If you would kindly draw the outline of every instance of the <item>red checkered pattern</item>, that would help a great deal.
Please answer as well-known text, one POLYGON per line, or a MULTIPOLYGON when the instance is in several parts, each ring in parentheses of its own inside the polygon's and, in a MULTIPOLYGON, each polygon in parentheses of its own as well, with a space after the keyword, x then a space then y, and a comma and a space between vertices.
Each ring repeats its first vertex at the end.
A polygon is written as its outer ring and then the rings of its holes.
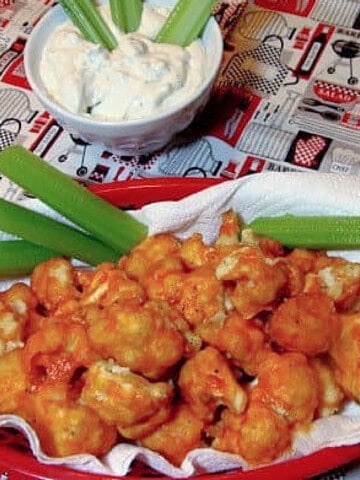
POLYGON ((345 86, 326 82, 318 80, 314 84, 313 89, 316 94, 321 98, 325 100, 332 101, 338 103, 347 103, 355 100, 359 97, 360 93, 358 89, 353 88, 349 88, 345 86))
POLYGON ((326 88, 332 91, 342 93, 349 94, 353 94, 357 92, 355 89, 349 88, 344 86, 326 82, 320 80, 316 80, 315 85, 320 88, 326 88))
POLYGON ((106 165, 97 164, 89 176, 89 179, 96 182, 101 183, 104 181, 109 170, 109 167, 105 166, 106 165))
POLYGON ((317 155, 323 150, 326 145, 326 140, 320 136, 316 135, 312 135, 309 139, 299 139, 296 144, 294 158, 293 163, 294 163, 300 166, 311 168, 317 165, 317 155))

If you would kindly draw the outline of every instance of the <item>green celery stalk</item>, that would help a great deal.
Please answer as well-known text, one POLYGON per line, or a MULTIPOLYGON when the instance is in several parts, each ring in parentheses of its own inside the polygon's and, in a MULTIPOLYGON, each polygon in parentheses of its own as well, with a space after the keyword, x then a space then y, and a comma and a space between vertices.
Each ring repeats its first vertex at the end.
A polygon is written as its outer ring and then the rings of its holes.
POLYGON ((0 241, 0 278, 10 278, 29 275, 37 264, 49 260, 50 258, 63 256, 61 254, 50 249, 32 243, 25 240, 10 240, 8 241, 0 241))
POLYGON ((94 43, 100 44, 100 39, 96 31, 93 26, 89 23, 85 14, 76 0, 58 0, 67 15, 73 23, 80 31, 86 40, 90 41, 94 43))
POLYGON ((284 215, 276 217, 260 217, 251 222, 247 226, 256 234, 272 238, 279 241, 284 245, 293 248, 295 247, 302 248, 332 250, 333 249, 360 249, 360 217, 354 216, 304 216, 284 215))
POLYGON ((101 45, 106 49, 110 51, 114 49, 117 45, 117 41, 114 35, 104 20, 91 0, 59 0, 59 2, 62 6, 64 10, 74 24, 81 32, 88 41, 101 45))
POLYGON ((58 252, 68 257, 81 260, 91 265, 96 265, 102 262, 108 261, 115 262, 120 258, 121 251, 116 251, 85 233, 79 230, 54 220, 46 216, 3 199, 0 199, 0 230, 17 236, 18 237, 58 252))
POLYGON ((200 35, 210 16, 212 8, 217 2, 217 0, 178 0, 156 37, 157 42, 177 44, 184 47, 188 45, 200 35))
POLYGON ((110 9, 113 22, 125 33, 131 32, 137 30, 140 24, 142 12, 142 0, 110 0, 110 9))
POLYGON ((147 237, 147 227, 126 212, 119 209, 97 196, 63 173, 23 147, 18 145, 14 145, 4 149, 0 154, 0 172, 70 220, 92 234, 96 238, 117 252, 126 252, 147 237))

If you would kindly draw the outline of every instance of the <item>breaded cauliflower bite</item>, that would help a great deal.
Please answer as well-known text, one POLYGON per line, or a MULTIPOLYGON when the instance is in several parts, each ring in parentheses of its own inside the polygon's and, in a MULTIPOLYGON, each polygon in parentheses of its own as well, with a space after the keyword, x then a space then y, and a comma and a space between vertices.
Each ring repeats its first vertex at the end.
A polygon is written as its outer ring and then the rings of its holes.
POLYGON ((181 247, 181 258, 183 262, 187 269, 192 270, 196 268, 204 267, 206 266, 211 267, 214 263, 218 261, 218 249, 213 245, 209 245, 205 244, 202 234, 198 233, 194 233, 183 241, 181 247))
POLYGON ((104 263, 98 267, 85 284, 82 285, 82 293, 79 301, 83 308, 93 305, 104 307, 111 305, 118 302, 128 302, 138 304, 144 303, 145 298, 145 293, 143 287, 137 282, 131 279, 126 275, 125 271, 111 264, 104 263))
POLYGON ((360 291, 360 265, 335 258, 336 259, 329 259, 318 271, 316 275, 309 276, 306 288, 309 292, 317 288, 319 291, 324 292, 333 300, 336 307, 339 312, 346 312, 353 308, 358 306, 359 295, 360 291))
POLYGON ((213 271, 207 268, 200 268, 194 270, 183 276, 179 299, 175 306, 190 325, 195 326, 209 319, 223 318, 225 314, 225 294, 224 287, 220 281, 216 278, 213 271))
POLYGON ((106 423, 88 406, 81 405, 69 397, 66 387, 62 385, 45 387, 34 392, 30 392, 25 395, 22 414, 38 434, 43 449, 49 456, 62 457, 85 452, 101 457, 117 442, 117 432, 115 427, 106 423))
POLYGON ((30 384, 29 380, 23 368, 21 352, 20 349, 16 349, 3 354, 0 358, 0 413, 15 413, 20 411, 22 404, 22 394, 29 388, 30 384))
POLYGON ((150 236, 134 248, 127 256, 122 258, 119 263, 120 267, 123 268, 129 277, 138 280, 141 284, 143 279, 155 269, 162 262, 168 258, 177 259, 180 255, 181 242, 172 234, 160 234, 158 235, 150 236))
POLYGON ((284 294, 288 277, 287 271, 283 263, 265 255, 259 247, 250 245, 243 245, 224 257, 217 267, 215 273, 218 280, 229 282, 233 282, 233 287, 228 289, 228 298, 236 310, 246 318, 251 318, 265 310, 272 310, 274 306, 281 300, 284 294))
POLYGON ((75 270, 71 263, 67 260, 62 258, 53 258, 45 262, 40 264, 35 267, 31 275, 31 286, 35 293, 41 305, 52 313, 62 304, 70 300, 78 298, 80 294, 77 287, 75 270))
POLYGON ((206 347, 185 363, 182 367, 179 376, 178 384, 183 398, 198 417, 210 423, 213 419, 219 406, 225 406, 235 413, 240 413, 244 410, 247 400, 247 396, 244 390, 238 382, 233 371, 225 357, 219 351, 212 347, 206 347))
POLYGON ((96 352, 92 349, 85 330, 81 325, 74 324, 70 322, 62 322, 49 319, 48 323, 40 330, 30 336, 21 352, 25 369, 33 385, 37 387, 43 384, 69 383, 78 370, 88 367, 97 357, 96 352))
POLYGON ((187 268, 192 269, 203 267, 215 268, 224 256, 229 255, 239 244, 240 229, 239 216, 233 211, 226 211, 221 216, 221 223, 218 236, 214 244, 205 244, 203 237, 200 233, 195 233, 183 241, 181 247, 181 257, 187 268))
POLYGON ((127 368, 121 367, 111 360, 106 361, 102 360, 92 364, 85 374, 84 383, 80 398, 81 404, 87 405, 95 411, 103 421, 116 426, 119 431, 123 435, 131 431, 141 431, 142 436, 152 432, 170 416, 174 391, 173 385, 169 382, 150 382, 141 376, 133 373, 127 368))
POLYGON ((252 390, 252 397, 260 400, 275 411, 279 415, 283 416, 289 424, 295 425, 299 427, 309 425, 314 418, 319 400, 319 387, 317 377, 305 355, 298 352, 288 352, 281 354, 273 352, 265 352, 257 376, 257 384, 252 390))
POLYGON ((204 425, 203 421, 194 414, 189 406, 183 403, 179 403, 169 419, 155 431, 151 434, 145 437, 140 440, 140 445, 159 453, 176 466, 180 466, 185 458, 187 453, 197 448, 204 446, 202 435, 204 425))
POLYGON ((318 381, 318 393, 319 391, 318 406, 315 415, 318 418, 326 417, 338 413, 344 405, 345 398, 345 394, 339 383, 336 381, 334 369, 331 366, 331 359, 327 356, 321 356, 310 359, 310 364, 314 371, 318 381))
POLYGON ((24 329, 25 325, 21 318, 13 311, 9 308, 2 304, 0 304, 0 356, 7 352, 19 347, 23 346, 24 338, 24 329))
POLYGON ((197 327, 196 331, 204 342, 216 348, 225 354, 232 364, 241 369, 248 375, 252 376, 256 375, 258 368, 258 355, 267 349, 267 338, 265 332, 261 323, 253 320, 249 320, 242 317, 237 311, 232 311, 221 321, 212 321, 204 322, 197 327))
POLYGON ((315 294, 302 293, 285 300, 274 312, 269 321, 269 333, 271 338, 279 345, 287 350, 301 352, 306 355, 313 356, 318 354, 327 352, 329 348, 337 327, 338 317, 332 300, 326 295, 321 293, 315 294))
POLYGON ((352 314, 340 314, 340 324, 337 335, 335 336, 330 349, 330 355, 333 361, 335 376, 337 381, 345 392, 347 396, 359 402, 360 400, 360 377, 359 373, 360 355, 360 313, 352 314))
POLYGON ((159 302, 149 301, 141 305, 119 303, 97 311, 88 329, 88 337, 94 349, 105 358, 113 358, 117 363, 149 378, 156 379, 161 377, 183 357, 185 346, 185 340, 183 336, 170 320, 171 314, 168 306, 159 302))
POLYGON ((18 282, 9 287, 9 289, 3 292, 0 292, 0 305, 2 304, 12 311, 23 323, 29 320, 33 310, 37 308, 39 301, 32 288, 25 284, 26 283, 18 282))
POLYGON ((271 462, 287 451, 290 447, 291 443, 291 429, 287 420, 268 405, 262 401, 250 399, 248 407, 244 413, 240 415, 236 415, 228 410, 224 410, 220 424, 216 427, 217 435, 213 440, 212 447, 219 450, 237 454, 242 456, 250 465, 257 466, 271 462))
POLYGON ((28 323, 33 311, 38 306, 38 301, 32 289, 23 283, 14 283, 9 289, 4 292, 0 292, 0 355, 1 355, 16 348, 20 348, 24 345, 28 323))

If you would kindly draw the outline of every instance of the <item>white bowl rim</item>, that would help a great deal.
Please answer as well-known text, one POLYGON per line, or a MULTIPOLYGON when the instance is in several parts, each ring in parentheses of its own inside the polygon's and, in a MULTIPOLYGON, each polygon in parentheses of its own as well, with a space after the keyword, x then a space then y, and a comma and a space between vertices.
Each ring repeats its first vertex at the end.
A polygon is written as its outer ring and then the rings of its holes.
MULTIPOLYGON (((62 8, 60 3, 50 8, 35 26, 26 43, 24 51, 24 66, 26 76, 31 88, 45 106, 56 110, 70 122, 76 123, 80 122, 84 125, 94 126, 99 125, 108 129, 121 126, 125 128, 130 127, 146 125, 146 124, 161 121, 170 117, 180 110, 186 108, 203 95, 212 83, 220 69, 223 55, 223 47, 217 49, 215 60, 212 64, 212 67, 206 79, 196 91, 183 102, 179 102, 163 111, 153 115, 138 119, 130 119, 125 121, 101 119, 73 113, 65 108, 49 96, 44 93, 43 89, 39 88, 38 83, 35 79, 32 70, 29 60, 29 51, 34 48, 36 37, 40 27, 51 18, 59 13, 62 8)), ((218 45, 222 46, 223 42, 222 33, 220 27, 214 18, 211 16, 204 30, 212 28, 218 45)), ((156 6, 156 0, 150 3, 156 6)))

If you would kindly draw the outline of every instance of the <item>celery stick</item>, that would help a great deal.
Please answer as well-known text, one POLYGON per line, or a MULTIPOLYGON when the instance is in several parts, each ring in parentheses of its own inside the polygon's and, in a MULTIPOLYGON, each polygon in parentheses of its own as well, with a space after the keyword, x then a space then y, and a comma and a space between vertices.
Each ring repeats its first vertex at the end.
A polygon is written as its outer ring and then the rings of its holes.
POLYGON ((111 205, 82 186, 23 147, 14 145, 4 149, 0 154, 0 172, 69 219, 118 252, 126 252, 145 238, 147 234, 147 227, 125 212, 111 205))
POLYGON ((212 7, 217 3, 217 0, 178 0, 156 37, 157 42, 177 44, 181 46, 187 46, 200 35, 210 16, 212 7))
POLYGON ((78 4, 76 0, 59 0, 59 2, 68 16, 76 27, 78 28, 86 40, 90 41, 97 44, 100 44, 100 38, 98 34, 91 24, 89 23, 85 14, 82 10, 78 4))
POLYGON ((95 6, 91 0, 59 0, 59 2, 62 6, 64 10, 77 28, 79 29, 86 39, 94 43, 102 45, 104 48, 110 51, 116 47, 117 41, 114 35, 99 13, 95 6))
POLYGON ((101 16, 99 12, 91 0, 77 0, 80 6, 87 17, 89 21, 95 28, 101 40, 101 44, 107 49, 111 51, 117 46, 117 41, 114 35, 106 23, 101 16))
POLYGON ((131 32, 137 30, 140 24, 142 12, 142 0, 110 0, 110 9, 113 22, 125 33, 131 32))
POLYGON ((36 265, 53 257, 60 257, 62 254, 24 240, 10 240, 8 241, 0 241, 0 278, 9 278, 29 275, 36 265))
POLYGON ((360 217, 353 216, 303 216, 285 215, 276 217, 260 217, 249 223, 247 227, 253 230, 256 234, 269 237, 279 241, 286 246, 293 247, 315 249, 360 249, 360 217))
POLYGON ((116 251, 77 229, 61 223, 41 214, 0 198, 0 230, 17 236, 18 237, 61 253, 66 256, 79 259, 91 265, 96 265, 104 261, 116 262, 120 256, 121 252, 116 251))

